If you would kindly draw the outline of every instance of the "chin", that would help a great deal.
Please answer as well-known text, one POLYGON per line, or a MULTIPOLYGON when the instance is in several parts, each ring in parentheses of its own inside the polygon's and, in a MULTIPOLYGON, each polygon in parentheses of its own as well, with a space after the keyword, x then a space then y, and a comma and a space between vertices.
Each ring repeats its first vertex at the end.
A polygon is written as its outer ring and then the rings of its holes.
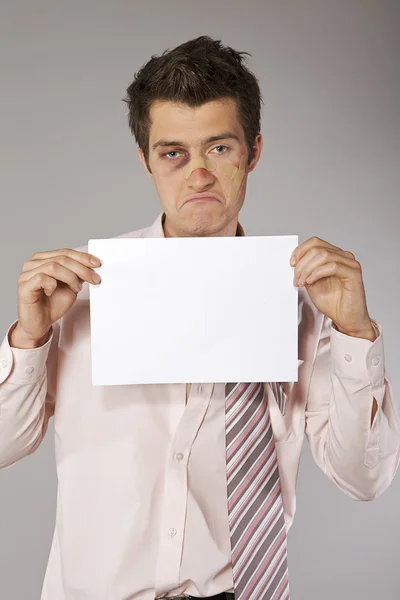
POLYGON ((217 233, 221 228, 221 219, 197 215, 192 217, 191 221, 188 225, 188 233, 196 235, 208 235, 217 233))

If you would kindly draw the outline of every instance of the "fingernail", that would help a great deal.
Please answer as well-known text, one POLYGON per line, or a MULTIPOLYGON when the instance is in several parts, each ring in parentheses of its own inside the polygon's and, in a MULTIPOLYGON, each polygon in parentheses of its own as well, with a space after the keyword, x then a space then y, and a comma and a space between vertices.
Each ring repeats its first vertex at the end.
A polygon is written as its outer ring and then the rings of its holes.
POLYGON ((101 261, 97 258, 92 256, 90 260, 91 264, 99 266, 101 265, 101 261))
POLYGON ((292 256, 290 260, 290 265, 293 266, 295 265, 295 258, 292 256))

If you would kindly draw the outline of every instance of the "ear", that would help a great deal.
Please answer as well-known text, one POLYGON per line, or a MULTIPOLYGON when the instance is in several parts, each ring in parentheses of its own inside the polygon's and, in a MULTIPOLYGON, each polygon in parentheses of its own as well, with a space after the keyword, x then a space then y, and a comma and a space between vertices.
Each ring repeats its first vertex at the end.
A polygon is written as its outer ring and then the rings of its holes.
POLYGON ((140 160, 148 176, 153 180, 153 176, 149 171, 147 167, 143 151, 142 150, 139 146, 138 148, 138 152, 140 160))
POLYGON ((250 172, 254 169, 258 162, 260 157, 263 146, 263 139, 262 134, 258 134, 256 137, 253 147, 253 153, 251 162, 248 168, 248 172, 250 172))

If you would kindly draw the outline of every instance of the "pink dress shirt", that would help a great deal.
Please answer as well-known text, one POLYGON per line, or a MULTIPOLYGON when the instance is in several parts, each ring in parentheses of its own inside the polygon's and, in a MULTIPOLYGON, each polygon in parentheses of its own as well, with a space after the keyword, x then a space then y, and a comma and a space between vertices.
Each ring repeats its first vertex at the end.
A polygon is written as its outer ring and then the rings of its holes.
MULTIPOLYGON (((33 349, 10 348, 9 336, 17 321, 11 324, 0 346, 0 468, 7 468, 37 449, 53 416, 58 484, 55 528, 40 600, 151 600, 185 593, 204 597, 233 589, 228 519, 225 462, 225 384, 193 383, 186 406, 186 384, 101 386, 91 385, 91 363, 88 283, 84 285, 74 305, 65 316, 53 325, 51 337, 43 346, 33 349)), ((400 447, 400 420, 385 366, 382 327, 373 320, 378 336, 374 342, 341 334, 313 304, 302 286, 299 292, 299 381, 283 384, 288 397, 286 416, 281 414, 268 383, 264 383, 268 396, 279 466, 287 531, 291 527, 296 507, 295 489, 302 446, 306 434, 316 464, 350 499, 372 500, 389 487, 398 466, 400 447), (373 396, 379 408, 371 428, 370 424, 373 396)), ((151 226, 115 237, 163 237, 162 212, 151 226)))

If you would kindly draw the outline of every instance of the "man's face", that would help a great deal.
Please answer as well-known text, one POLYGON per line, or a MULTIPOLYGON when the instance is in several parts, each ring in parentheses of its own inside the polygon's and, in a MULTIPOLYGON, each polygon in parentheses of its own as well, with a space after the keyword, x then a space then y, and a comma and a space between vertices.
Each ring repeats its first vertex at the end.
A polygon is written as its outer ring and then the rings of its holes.
MULTIPOLYGON (((150 108, 151 125, 149 143, 149 164, 152 172, 150 176, 154 182, 166 217, 164 228, 166 235, 181 236, 235 235, 238 215, 244 201, 248 173, 256 166, 262 147, 262 136, 258 135, 253 151, 253 158, 251 164, 247 164, 248 153, 243 130, 238 120, 235 101, 229 99, 208 102, 200 107, 193 108, 167 101, 155 101, 150 108), (217 200, 186 201, 189 196, 203 193, 216 194, 217 200), (202 167, 196 167, 196 163, 185 170, 191 161, 197 158, 203 158, 212 171, 202 167), (234 183, 233 178, 239 166, 242 166, 234 183)), ((147 169, 142 151, 138 149, 142 165, 147 169)))

